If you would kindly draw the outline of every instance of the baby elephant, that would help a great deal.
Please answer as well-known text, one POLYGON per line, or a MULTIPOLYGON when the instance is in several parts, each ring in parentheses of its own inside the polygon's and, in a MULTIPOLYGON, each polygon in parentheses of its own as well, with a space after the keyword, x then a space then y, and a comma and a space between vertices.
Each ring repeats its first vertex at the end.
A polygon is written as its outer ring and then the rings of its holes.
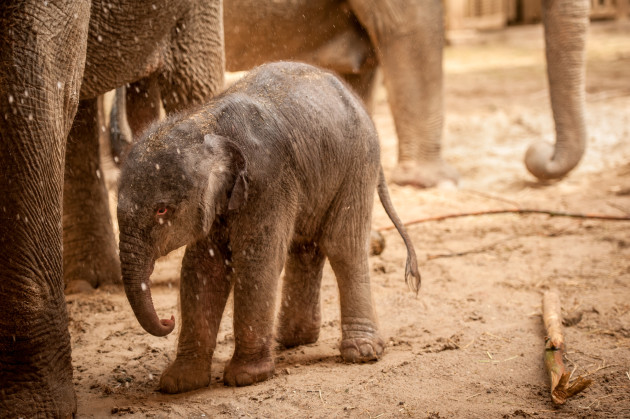
POLYGON ((320 286, 324 262, 327 257, 337 278, 340 295, 342 339, 339 351, 346 362, 361 362, 379 359, 383 351, 370 291, 368 253, 374 189, 405 242, 408 251, 406 278, 416 290, 420 281, 414 249, 391 204, 380 164, 379 143, 375 129, 359 99, 332 74, 308 65, 284 62, 259 66, 231 88, 202 107, 169 118, 149 129, 132 149, 122 169, 118 207, 120 230, 120 255, 126 294, 141 326, 152 335, 163 336, 174 330, 174 319, 158 320, 148 286, 155 259, 187 244, 181 272, 181 327, 176 359, 161 376, 160 389, 170 394, 208 386, 217 333, 228 295, 233 287, 235 352, 224 373, 225 385, 242 386, 266 380, 275 373, 272 351, 275 303, 280 273, 285 268, 277 340, 287 347, 316 342, 320 328, 320 286))

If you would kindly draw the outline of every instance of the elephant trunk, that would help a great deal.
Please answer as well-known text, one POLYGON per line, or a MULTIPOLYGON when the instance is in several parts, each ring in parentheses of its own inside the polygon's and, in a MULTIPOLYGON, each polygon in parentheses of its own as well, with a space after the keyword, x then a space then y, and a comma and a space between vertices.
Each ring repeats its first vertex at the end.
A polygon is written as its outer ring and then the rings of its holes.
POLYGON ((121 235, 120 246, 120 253, 122 274, 125 291, 128 299, 136 317, 141 325, 146 331, 155 336, 164 336, 170 333, 174 328, 175 323, 173 315, 170 320, 166 319, 160 320, 157 315, 152 300, 149 282, 149 279, 154 267, 155 259, 140 240, 128 235, 121 235))
POLYGON ((544 180, 558 179, 568 174, 580 161, 585 151, 586 145, 586 138, 585 129, 583 128, 581 133, 576 133, 575 138, 567 139, 562 139, 563 134, 558 132, 558 138, 555 146, 547 142, 538 142, 531 145, 528 149, 525 156, 525 163, 528 170, 539 179, 544 180))
POLYGON ((540 179, 554 179, 563 177, 577 165, 583 156, 586 146, 585 99, 585 46, 588 28, 590 2, 586 0, 560 0, 544 2, 543 15, 545 34, 547 69, 551 102, 556 128, 556 145, 541 143, 534 144, 528 149, 525 159, 526 166, 531 173, 540 179))

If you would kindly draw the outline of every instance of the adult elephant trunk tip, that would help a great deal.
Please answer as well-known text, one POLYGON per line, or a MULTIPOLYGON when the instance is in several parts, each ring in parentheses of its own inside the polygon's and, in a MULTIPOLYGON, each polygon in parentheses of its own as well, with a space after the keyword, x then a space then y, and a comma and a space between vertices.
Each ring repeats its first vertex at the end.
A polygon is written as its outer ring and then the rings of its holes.
POLYGON ((143 275, 129 274, 129 270, 125 263, 123 263, 123 279, 125 291, 128 300, 140 325, 149 333, 155 336, 165 336, 172 332, 175 326, 175 319, 173 315, 170 319, 159 319, 155 310, 149 285, 149 277, 154 263, 150 263, 149 274, 143 275))
POLYGON ((574 149, 554 148, 553 144, 542 141, 531 144, 525 155, 525 164, 530 173, 541 180, 549 180, 562 178, 575 168, 580 161, 584 153, 585 145, 580 145, 574 149))

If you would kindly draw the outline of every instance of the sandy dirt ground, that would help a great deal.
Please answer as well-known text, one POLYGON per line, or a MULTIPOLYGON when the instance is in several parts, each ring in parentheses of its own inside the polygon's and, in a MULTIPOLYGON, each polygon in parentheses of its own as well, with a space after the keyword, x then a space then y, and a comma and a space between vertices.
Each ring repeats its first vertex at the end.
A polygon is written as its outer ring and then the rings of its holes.
MULTIPOLYGON (((421 262, 423 284, 417 298, 404 284, 405 251, 401 239, 393 230, 384 233, 388 245, 381 255, 370 258, 374 300, 387 349, 379 362, 359 365, 343 364, 338 351, 340 332, 338 291, 332 271, 326 266, 322 291, 323 325, 318 343, 292 349, 276 348, 276 375, 266 382, 243 388, 226 388, 220 379, 233 350, 231 302, 224 316, 212 367, 213 383, 207 388, 173 397, 156 391, 161 372, 174 358, 178 331, 160 339, 141 330, 121 289, 98 290, 90 295, 68 296, 75 383, 79 403, 78 417, 126 416, 131 417, 420 417, 436 418, 465 417, 630 417, 630 223, 529 215, 508 214, 451 219, 408 226, 421 262), (561 407, 552 405, 542 359, 545 335, 541 315, 541 292, 557 288, 569 325, 564 328, 568 350, 565 361, 574 372, 591 378, 594 385, 561 407)), ((485 36, 478 43, 448 47, 445 54, 446 80, 445 159, 461 171, 461 185, 425 191, 389 186, 395 206, 404 221, 446 214, 496 209, 529 208, 630 216, 630 26, 597 22, 592 28, 588 45, 587 118, 589 133, 587 154, 578 169, 561 182, 541 184, 528 175, 521 160, 528 144, 535 139, 554 140, 545 76, 542 29, 533 25, 485 36)), ((178 312, 179 251, 160 261, 153 276, 155 305, 161 318, 178 312)), ((381 87, 374 116, 381 138, 386 176, 396 161, 396 138, 384 91, 381 87)), ((373 223, 376 229, 391 225, 377 201, 373 223)))

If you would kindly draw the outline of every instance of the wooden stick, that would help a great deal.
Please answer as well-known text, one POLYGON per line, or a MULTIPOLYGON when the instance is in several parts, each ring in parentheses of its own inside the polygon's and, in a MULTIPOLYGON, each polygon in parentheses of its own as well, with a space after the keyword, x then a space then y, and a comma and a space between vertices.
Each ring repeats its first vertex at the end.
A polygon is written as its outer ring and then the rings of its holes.
POLYGON ((565 349, 564 339, 561 328, 562 324, 560 300, 558 294, 552 291, 546 291, 543 296, 543 319, 547 335, 546 339, 544 360, 545 366, 550 378, 551 388, 551 397, 553 402, 559 405, 565 403, 567 399, 577 394, 587 388, 593 381, 579 377, 570 384, 569 381, 572 373, 566 371, 563 361, 565 349))
MULTIPOLYGON (((536 209, 522 209, 508 209, 492 210, 473 212, 450 214, 432 217, 422 218, 406 222, 403 226, 407 226, 421 223, 435 221, 441 221, 446 219, 473 216, 504 214, 542 214, 551 216, 576 218, 585 219, 594 219, 612 221, 630 221, 630 217, 626 216, 613 216, 602 214, 587 214, 567 212, 536 209)), ((378 228, 377 231, 385 231, 392 230, 396 227, 392 225, 384 227, 378 228)))

